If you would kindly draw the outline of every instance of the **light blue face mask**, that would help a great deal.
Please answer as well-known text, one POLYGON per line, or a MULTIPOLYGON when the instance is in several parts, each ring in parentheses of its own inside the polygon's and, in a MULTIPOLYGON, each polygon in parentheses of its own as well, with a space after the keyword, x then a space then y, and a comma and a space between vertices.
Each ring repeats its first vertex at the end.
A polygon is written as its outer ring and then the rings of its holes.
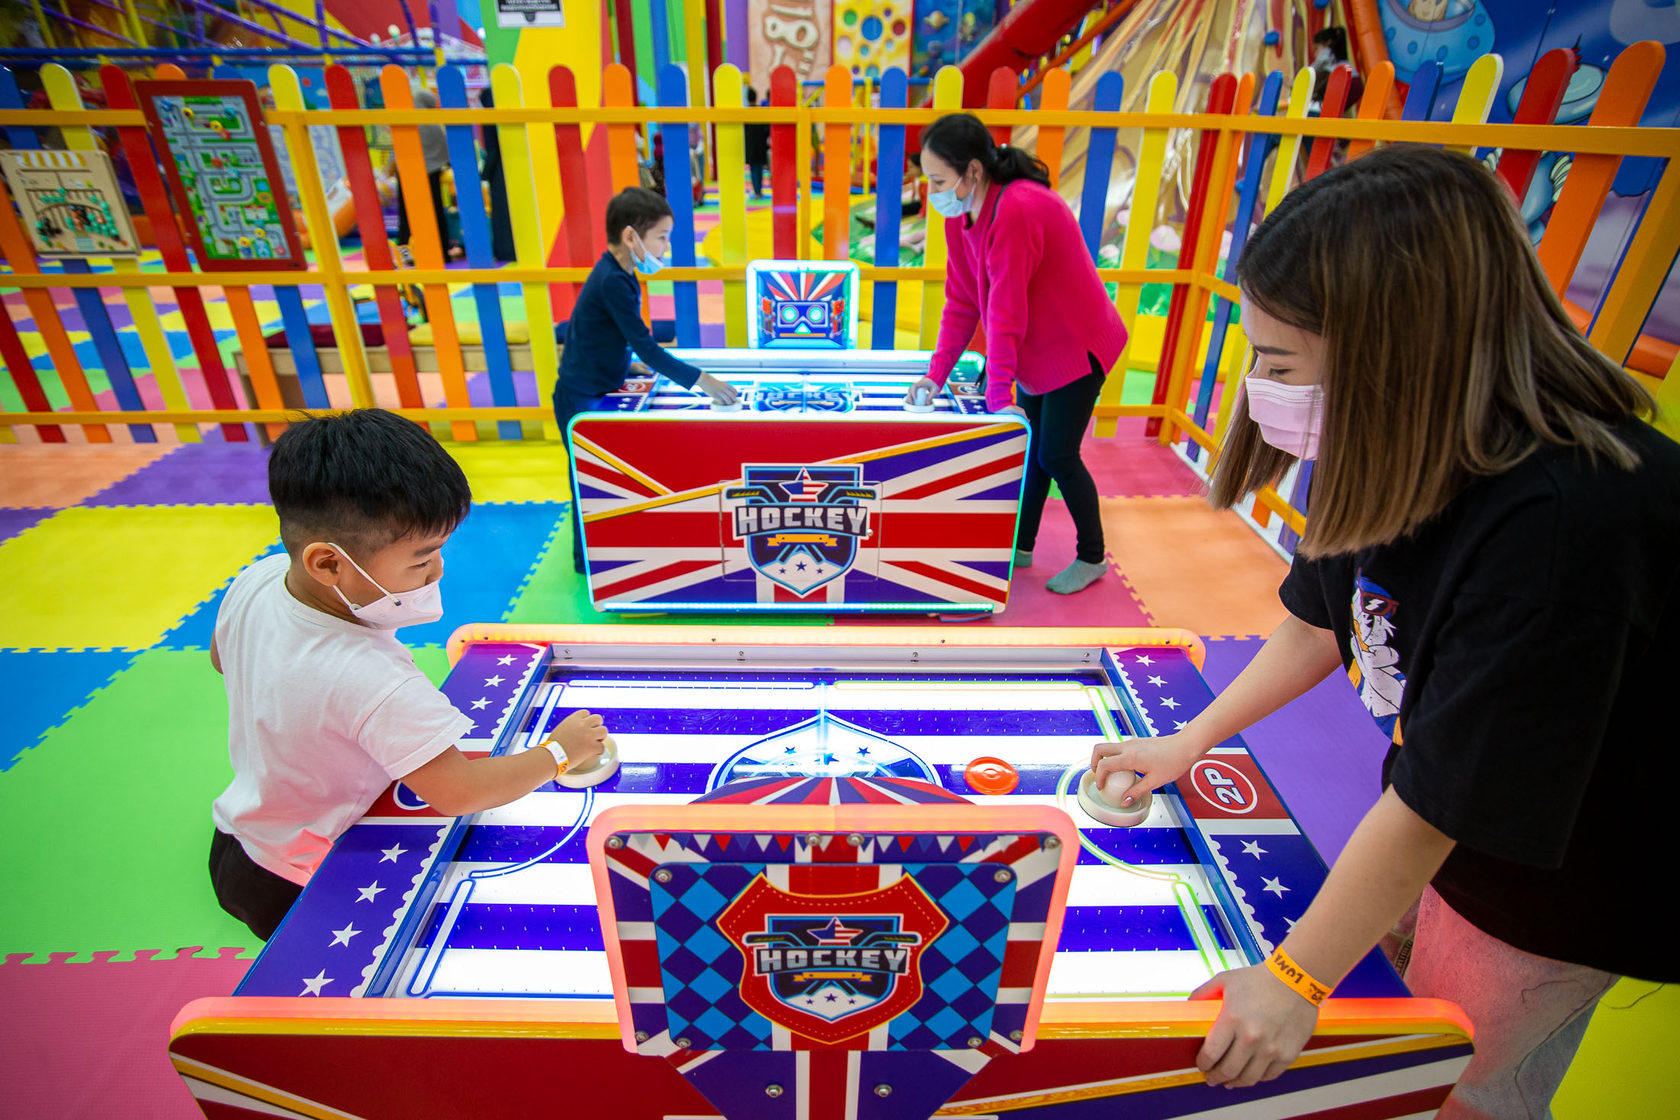
POLYGON ((659 272, 665 265, 661 258, 653 256, 637 236, 635 249, 641 253, 640 257, 632 255, 635 269, 639 274, 651 276, 659 272))
MULTIPOLYGON (((935 212, 946 218, 958 218, 966 211, 969 200, 958 198, 956 191, 958 187, 954 186, 948 190, 929 193, 927 202, 935 212)), ((962 182, 959 178, 958 185, 962 182)))

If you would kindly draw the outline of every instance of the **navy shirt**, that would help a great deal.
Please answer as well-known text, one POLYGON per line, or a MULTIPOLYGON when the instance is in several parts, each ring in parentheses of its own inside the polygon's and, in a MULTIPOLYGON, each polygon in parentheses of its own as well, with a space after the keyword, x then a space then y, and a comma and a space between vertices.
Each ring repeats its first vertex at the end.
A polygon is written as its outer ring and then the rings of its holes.
POLYGON ((691 389, 703 371, 672 356, 656 343, 640 314, 640 288, 634 276, 625 270, 610 253, 603 253, 584 284, 572 313, 561 358, 557 390, 578 397, 598 397, 619 389, 628 374, 631 350, 651 369, 691 389))
POLYGON ((1642 460, 1634 472, 1590 463, 1569 447, 1544 446, 1502 475, 1475 479, 1436 517, 1405 538, 1350 554, 1296 560, 1280 591, 1284 604, 1298 619, 1338 634, 1345 668, 1371 714, 1393 742, 1382 775, 1411 810, 1458 843, 1432 882, 1449 906, 1481 930, 1526 952, 1653 981, 1680 982, 1680 968, 1655 916, 1674 837, 1674 634, 1680 619, 1680 447, 1642 421, 1628 421, 1617 429, 1642 460))

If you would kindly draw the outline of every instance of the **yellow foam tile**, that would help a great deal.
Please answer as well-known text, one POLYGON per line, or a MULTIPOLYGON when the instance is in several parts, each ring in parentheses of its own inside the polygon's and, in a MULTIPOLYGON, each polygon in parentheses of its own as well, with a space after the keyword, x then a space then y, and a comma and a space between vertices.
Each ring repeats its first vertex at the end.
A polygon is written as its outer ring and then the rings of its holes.
MULTIPOLYGON (((61 508, 77 504, 176 449, 173 444, 45 445, 36 442, 0 446, 0 506, 16 508, 42 507, 61 508)), ((80 437, 79 428, 69 430, 80 437)))
POLYGON ((1269 634, 1285 616, 1276 591, 1288 569, 1282 559, 1232 513, 1212 510, 1201 498, 1184 497, 1102 498, 1101 507, 1106 547, 1158 625, 1184 627, 1202 635, 1269 634))
POLYGON ((563 443, 556 441, 485 441, 475 444, 446 442, 445 447, 461 466, 469 481, 475 502, 569 501, 566 451, 563 443))
POLYGON ((26 353, 31 359, 48 354, 47 348, 40 333, 36 332, 19 332, 19 336, 26 353))
POLYGON ((1597 1120, 1602 1117, 1653 1117, 1670 1114, 1680 1093, 1680 1065, 1652 1060, 1653 1054, 1672 1053, 1680 1042, 1680 987, 1624 978, 1609 990, 1594 1013, 1582 1044, 1551 1105, 1556 1120, 1597 1120))
POLYGON ((0 544, 0 648, 147 648, 277 539, 278 526, 273 509, 267 506, 149 506, 145 507, 78 507, 66 510, 0 544))

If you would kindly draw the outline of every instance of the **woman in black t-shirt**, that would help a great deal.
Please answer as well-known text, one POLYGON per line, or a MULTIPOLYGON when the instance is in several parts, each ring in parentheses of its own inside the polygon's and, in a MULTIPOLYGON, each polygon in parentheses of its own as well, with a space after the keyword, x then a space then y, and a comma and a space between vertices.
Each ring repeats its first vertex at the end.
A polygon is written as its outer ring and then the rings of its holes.
POLYGON ((1544 1116, 1602 993, 1621 975, 1680 981, 1680 965, 1659 936, 1643 859, 1666 851, 1672 806, 1667 757, 1680 569, 1680 447, 1650 427, 1651 397, 1579 335, 1554 294, 1504 186, 1469 156, 1425 147, 1389 147, 1321 176, 1288 195, 1255 233, 1241 259, 1242 321, 1256 353, 1213 480, 1212 503, 1222 508, 1279 477, 1295 458, 1315 460, 1308 525, 1280 594, 1290 614, 1234 683, 1177 735, 1098 745, 1092 765, 1110 800, 1123 802, 1178 778, 1207 751, 1343 668, 1391 743, 1382 794, 1348 842, 1312 905, 1266 963, 1221 974, 1195 994, 1224 1001, 1197 1061, 1211 1083, 1244 1086, 1277 1076, 1296 1058, 1315 1025, 1317 1001, 1411 910, 1417 917, 1409 958, 1395 954, 1413 993, 1457 1002, 1474 1023, 1476 1052, 1442 1116, 1544 1116))

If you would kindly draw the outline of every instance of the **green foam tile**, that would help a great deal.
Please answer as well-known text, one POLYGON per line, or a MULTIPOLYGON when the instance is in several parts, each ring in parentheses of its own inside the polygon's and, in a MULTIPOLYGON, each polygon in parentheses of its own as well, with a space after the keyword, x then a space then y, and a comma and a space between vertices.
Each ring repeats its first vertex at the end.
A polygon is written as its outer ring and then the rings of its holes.
MULTIPOLYGON (((0 909, 0 954, 27 953, 39 962, 67 952, 79 961, 107 951, 122 961, 148 950, 171 954, 185 947, 259 947, 246 927, 219 909, 208 878, 207 861, 212 829, 209 806, 231 777, 226 744, 227 708, 221 680, 200 651, 151 650, 143 653, 21 759, 0 784, 0 844, 17 856, 9 872, 7 905, 0 909)), ((198 949, 197 955, 216 956, 216 949, 198 949)))

